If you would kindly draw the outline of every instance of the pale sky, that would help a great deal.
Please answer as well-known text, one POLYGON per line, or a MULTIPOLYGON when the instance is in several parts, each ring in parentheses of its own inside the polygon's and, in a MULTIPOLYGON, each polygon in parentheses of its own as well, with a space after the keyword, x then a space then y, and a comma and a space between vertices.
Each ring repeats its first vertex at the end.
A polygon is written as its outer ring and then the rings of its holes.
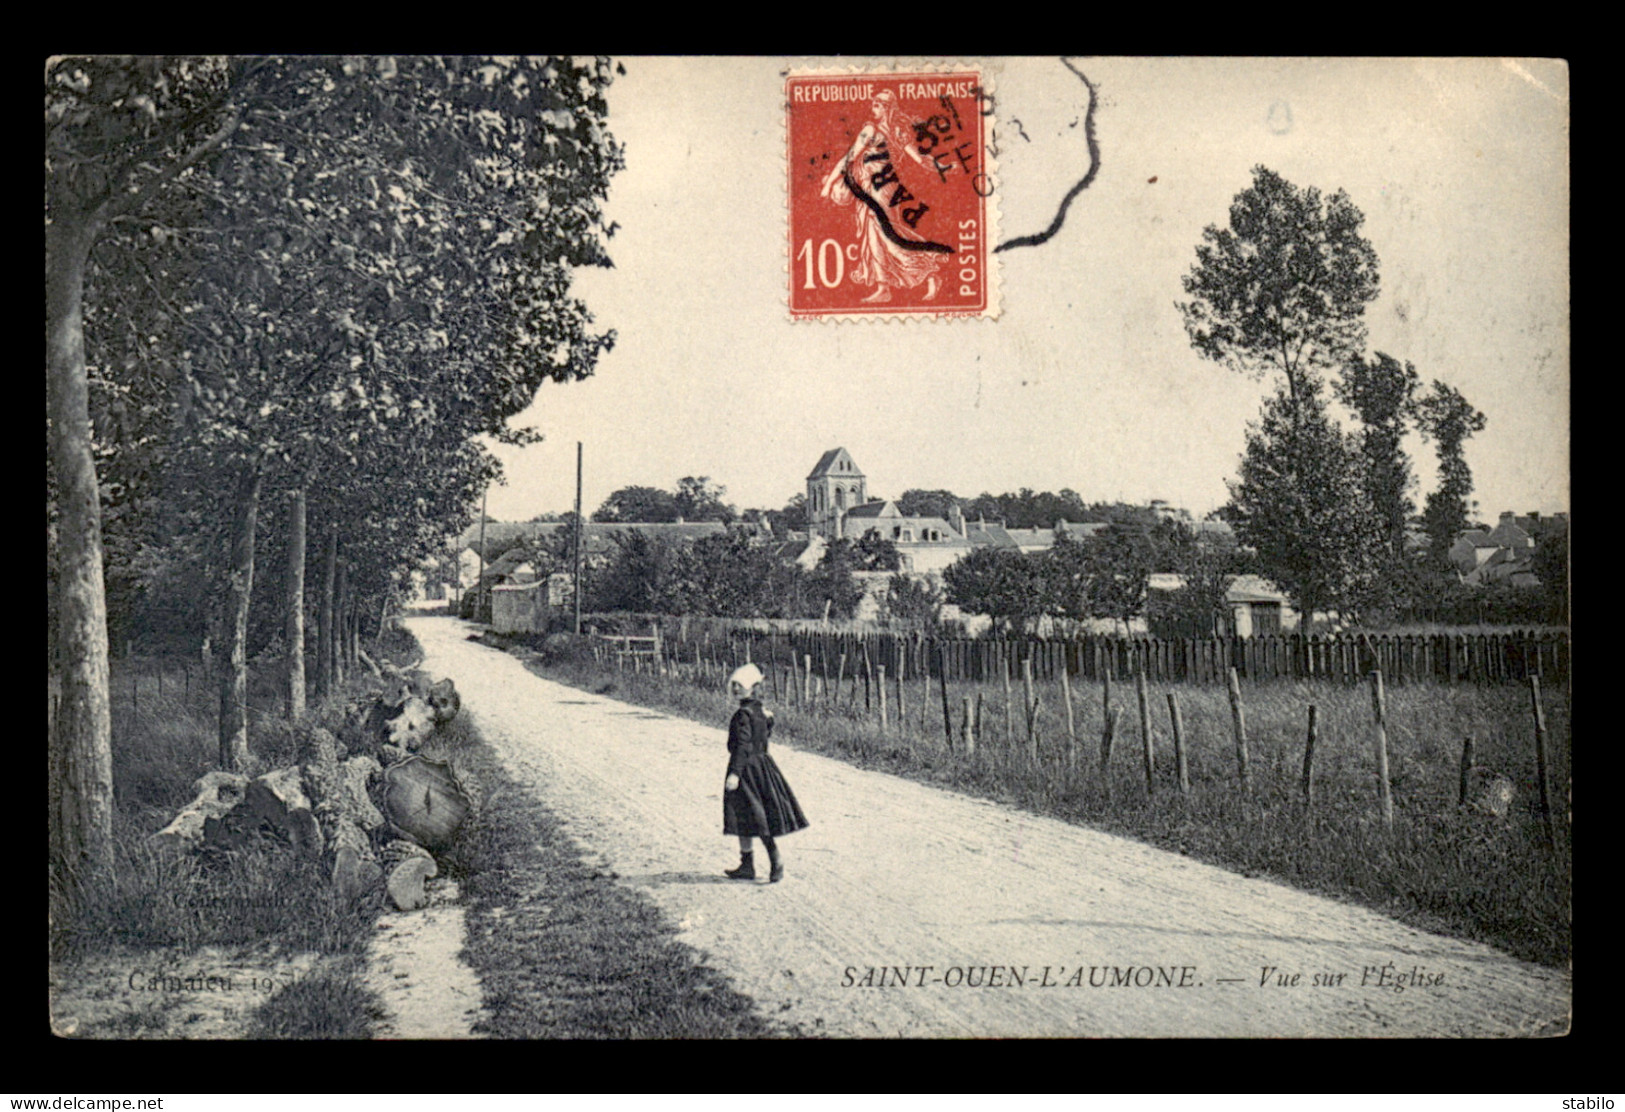
MULTIPOLYGON (((1194 354, 1175 307, 1204 225, 1226 223, 1230 202, 1261 162, 1299 186, 1348 191, 1380 260, 1381 296, 1367 308, 1370 351, 1384 351, 1461 390, 1488 420, 1466 449, 1482 514, 1569 509, 1568 77, 1564 64, 1546 60, 1396 60, 1074 59, 1100 91, 1095 120, 1102 168, 1048 244, 999 253, 1002 310, 997 320, 790 322, 787 309, 783 75, 791 68, 830 67, 831 59, 630 59, 609 92, 611 132, 626 145, 626 169, 613 179, 607 213, 621 228, 607 244, 615 269, 579 271, 575 289, 618 342, 586 382, 545 386, 523 419, 546 438, 527 450, 500 448, 509 484, 490 490, 490 514, 505 521, 572 508, 577 440, 585 442, 584 510, 591 513, 613 489, 636 484, 672 489, 681 476, 709 475, 739 508, 783 506, 826 448, 847 447, 878 497, 945 487, 960 495, 1073 488, 1087 501, 1164 499, 1200 516, 1225 502, 1249 422, 1271 389, 1194 354)), ((1087 168, 1083 86, 1056 58, 977 59, 995 93, 1001 240, 1045 228, 1062 196, 1087 168)), ((1418 504, 1435 479, 1430 446, 1413 439, 1418 504)))

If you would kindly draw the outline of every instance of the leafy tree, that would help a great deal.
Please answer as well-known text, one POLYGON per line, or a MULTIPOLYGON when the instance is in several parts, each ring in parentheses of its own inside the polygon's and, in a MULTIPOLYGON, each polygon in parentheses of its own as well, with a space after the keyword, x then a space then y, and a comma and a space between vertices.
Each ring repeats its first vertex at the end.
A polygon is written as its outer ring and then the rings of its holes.
POLYGON ((680 512, 675 495, 657 488, 642 486, 631 486, 614 491, 590 517, 594 522, 633 522, 664 523, 675 522, 680 512))
POLYGON ((953 509, 960 505, 960 500, 950 491, 943 489, 932 490, 918 489, 910 489, 904 491, 896 503, 900 512, 906 516, 938 517, 947 520, 951 518, 953 509))
POLYGON ((109 883, 112 852, 111 722, 100 493, 92 445, 84 334, 86 273, 95 244, 119 218, 127 217, 227 139, 241 121, 241 107, 229 104, 247 71, 209 59, 53 59, 45 74, 47 407, 54 524, 53 665, 63 692, 52 738, 50 811, 55 891, 67 901, 55 911, 68 918, 85 887, 109 883))
POLYGON ((942 574, 947 601, 969 612, 988 614, 997 626, 1019 631, 1044 611, 1044 588, 1038 564, 1019 551, 984 546, 973 550, 947 567, 942 574))
POLYGON ((775 518, 772 513, 768 514, 776 532, 785 531, 805 531, 808 527, 808 522, 805 493, 798 493, 791 497, 775 518))
POLYGON ((1256 550, 1263 572, 1293 597, 1308 630, 1314 611, 1334 607, 1346 613, 1356 607, 1373 585, 1376 564, 1370 538, 1376 534, 1374 516, 1360 486, 1361 467, 1358 452, 1331 420, 1317 390, 1302 394, 1296 401, 1282 388, 1266 405, 1258 423, 1249 426, 1238 478, 1229 484, 1231 500, 1227 509, 1240 541, 1256 550))
POLYGON ((679 479, 674 497, 678 513, 687 521, 718 521, 726 524, 737 519, 737 511, 723 500, 726 493, 726 488, 711 481, 709 477, 690 477, 679 479))
POLYGON ((1139 530, 1116 528, 1105 531, 1084 544, 1095 568, 1091 603, 1097 613, 1120 621, 1127 634, 1129 621, 1144 612, 1154 554, 1148 534, 1139 530))
POLYGON ((775 537, 782 539, 791 531, 804 531, 807 527, 805 496, 798 494, 789 500, 782 509, 751 508, 747 509, 740 515, 746 520, 765 520, 775 537))
POLYGON ((1136 505, 1115 501, 1090 503, 1085 511, 1085 515, 1081 520, 1087 522, 1107 522, 1115 525, 1136 526, 1143 527, 1153 525, 1160 519, 1153 507, 1145 505, 1136 505))
POLYGON ((1079 620, 1095 617, 1109 618, 1122 622, 1126 633, 1129 620, 1144 613, 1151 572, 1155 561, 1155 549, 1149 532, 1131 528, 1113 528, 1080 543, 1062 534, 1040 560, 1046 610, 1058 616, 1079 620))
POLYGON ((675 613, 693 599, 685 590, 684 573, 689 570, 679 556, 679 545, 638 531, 629 531, 614 536, 615 551, 594 583, 591 608, 596 611, 626 611, 636 613, 675 613))
POLYGON ((834 541, 834 545, 850 544, 852 548, 852 560, 857 570, 870 571, 898 571, 901 567, 901 558, 894 541, 870 532, 854 541, 834 541))
POLYGON ((827 603, 829 616, 835 618, 849 618, 855 613, 863 595, 863 589, 852 573, 861 569, 862 559, 855 545, 849 541, 838 540, 830 543, 818 565, 805 578, 805 606, 802 617, 822 617, 827 603))
POLYGON ((995 495, 985 492, 965 505, 964 511, 968 519, 1001 522, 1013 528, 1052 528, 1060 520, 1078 522, 1105 519, 1092 514, 1075 491, 1064 489, 1058 493, 1036 492, 1027 487, 1017 492, 995 495))
POLYGON ((626 487, 612 493, 592 516, 593 521, 604 522, 671 523, 681 518, 686 521, 719 521, 726 524, 737 519, 737 511, 722 500, 727 490, 706 477, 686 477, 678 481, 676 492, 643 486, 626 487))
POLYGON ((1378 351, 1373 360, 1355 359, 1345 364, 1336 386, 1338 398, 1356 414, 1362 427, 1359 436, 1362 464, 1362 485, 1376 517, 1382 543, 1387 549, 1386 571, 1393 574, 1406 560, 1406 525, 1415 508, 1408 495, 1415 481, 1401 441, 1414 413, 1419 378, 1413 366, 1378 351))
POLYGON ((1163 521, 1151 531, 1157 570, 1179 574, 1183 585, 1173 590, 1148 592, 1146 610, 1149 625, 1160 636, 1214 636, 1220 632, 1220 621, 1228 617, 1227 591, 1235 576, 1258 572, 1254 553, 1231 542, 1216 542, 1207 535, 1198 535, 1182 521, 1163 521))
POLYGON ((968 520, 984 519, 990 522, 1001 522, 1012 528, 1052 528, 1062 520, 1074 523, 1103 522, 1127 526, 1148 527, 1162 519, 1154 505, 1138 505, 1116 501, 1085 503, 1077 492, 1068 488, 1055 492, 1036 492, 1027 487, 1015 492, 996 495, 985 492, 964 504, 964 511, 968 520))
POLYGON ((1191 344, 1200 355, 1255 378, 1277 373, 1284 377, 1290 412, 1309 397, 1316 377, 1344 365, 1365 349, 1364 309, 1378 295, 1378 260, 1370 243, 1359 234, 1365 217, 1342 190, 1325 199, 1316 188, 1299 188, 1268 168, 1256 166, 1251 186, 1234 197, 1228 227, 1208 226, 1197 249, 1197 262, 1181 282, 1191 301, 1178 303, 1191 344))
POLYGON ((1536 536, 1536 546, 1532 561, 1532 571, 1540 581, 1542 591, 1547 597, 1552 620, 1565 624, 1569 621, 1570 601, 1569 535, 1567 529, 1550 529, 1536 536))
POLYGON ((1419 399, 1416 406, 1418 425, 1424 437, 1434 443, 1438 462, 1438 485, 1426 497, 1423 515, 1424 526, 1429 538, 1429 556, 1437 567, 1448 566, 1448 553, 1457 536, 1469 527, 1468 516, 1475 508, 1469 500, 1473 487, 1471 471, 1464 454, 1464 444, 1471 435, 1484 429, 1486 422, 1484 415, 1472 407, 1461 392, 1436 379, 1429 392, 1419 399))
POLYGON ((943 598, 943 590, 929 579, 898 573, 887 579, 887 589, 881 610, 882 620, 895 624, 933 628, 939 623, 943 598))

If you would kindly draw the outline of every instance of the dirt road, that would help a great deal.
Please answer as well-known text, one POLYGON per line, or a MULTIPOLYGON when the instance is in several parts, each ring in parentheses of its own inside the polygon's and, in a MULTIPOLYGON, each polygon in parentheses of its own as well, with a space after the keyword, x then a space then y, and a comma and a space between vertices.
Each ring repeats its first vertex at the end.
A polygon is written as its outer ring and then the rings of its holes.
POLYGON ((477 727, 519 781, 530 784, 589 853, 656 901, 689 944, 760 1004, 764 1014, 821 1034, 851 1037, 1077 1036, 1464 1036, 1560 1034, 1568 1024, 1570 977, 1477 945, 1423 933, 1365 910, 1233 874, 1133 842, 776 745, 773 752, 813 825, 783 842, 788 878, 778 885, 727 881, 720 870, 737 862, 736 842, 720 833, 726 724, 700 725, 539 679, 514 658, 465 640, 471 627, 447 618, 413 618, 406 623, 426 649, 425 670, 454 678, 477 727))

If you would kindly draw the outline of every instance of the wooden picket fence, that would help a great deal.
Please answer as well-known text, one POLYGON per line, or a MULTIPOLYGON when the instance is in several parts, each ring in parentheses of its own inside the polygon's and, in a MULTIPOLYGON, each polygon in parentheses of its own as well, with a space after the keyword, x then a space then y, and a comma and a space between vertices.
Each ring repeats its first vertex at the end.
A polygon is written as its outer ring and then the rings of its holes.
POLYGON ((805 631, 775 633, 749 629, 695 633, 673 626, 664 631, 660 651, 664 660, 736 666, 747 661, 800 668, 809 656, 817 676, 834 678, 844 656, 847 673, 883 666, 893 678, 944 677, 956 682, 987 682, 1020 677, 1028 661, 1035 679, 1056 680, 1061 673, 1086 679, 1144 674, 1150 682, 1223 685, 1230 668, 1249 681, 1322 680, 1353 684, 1377 670, 1397 684, 1424 682, 1467 684, 1522 683, 1534 675, 1549 684, 1567 682, 1572 658, 1568 633, 1524 631, 1488 634, 1287 634, 1248 637, 1174 638, 1083 636, 1073 639, 933 639, 920 634, 805 631))

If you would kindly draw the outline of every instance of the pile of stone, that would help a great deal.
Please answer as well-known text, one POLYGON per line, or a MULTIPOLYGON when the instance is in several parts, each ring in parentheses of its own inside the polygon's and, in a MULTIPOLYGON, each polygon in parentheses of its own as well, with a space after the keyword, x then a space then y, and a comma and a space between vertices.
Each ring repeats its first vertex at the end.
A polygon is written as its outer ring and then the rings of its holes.
POLYGON ((194 797, 152 840, 177 851, 225 853, 256 840, 270 840, 322 863, 338 894, 356 902, 379 889, 400 910, 414 910, 428 903, 425 882, 440 872, 435 854, 449 850, 474 804, 449 763, 420 752, 443 738, 436 731, 457 714, 461 703, 451 679, 432 682, 420 672, 401 672, 385 664, 380 671, 387 689, 356 709, 346 733, 348 746, 325 728, 298 726, 298 763, 255 776, 211 770, 193 784, 194 797))

